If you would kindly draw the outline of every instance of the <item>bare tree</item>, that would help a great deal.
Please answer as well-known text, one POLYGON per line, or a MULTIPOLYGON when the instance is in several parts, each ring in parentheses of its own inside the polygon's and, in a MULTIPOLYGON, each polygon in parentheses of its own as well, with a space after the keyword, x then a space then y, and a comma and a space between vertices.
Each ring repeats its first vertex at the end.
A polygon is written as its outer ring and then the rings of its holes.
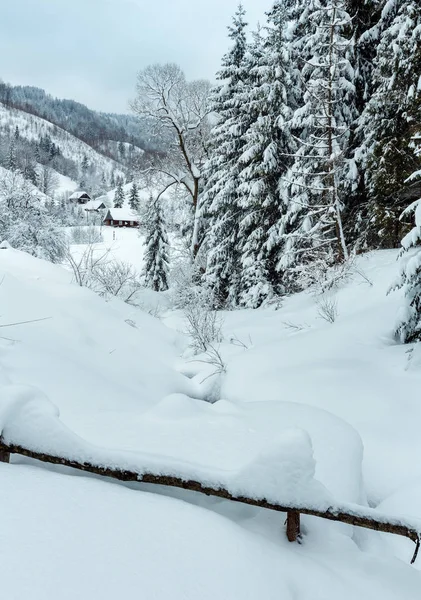
POLYGON ((59 181, 57 173, 52 169, 50 165, 46 164, 39 164, 37 171, 37 184, 39 189, 45 194, 51 197, 58 186, 59 181))
POLYGON ((166 150, 152 155, 149 163, 144 171, 158 178, 161 187, 157 200, 167 190, 173 186, 183 187, 191 201, 194 215, 191 251, 194 258, 198 250, 199 220, 198 200, 200 192, 202 166, 206 158, 208 136, 210 127, 208 117, 208 98, 211 86, 207 80, 187 81, 183 72, 176 64, 155 65, 150 66, 139 72, 137 82, 137 96, 131 105, 133 111, 151 124, 155 135, 159 135, 165 144, 166 150))

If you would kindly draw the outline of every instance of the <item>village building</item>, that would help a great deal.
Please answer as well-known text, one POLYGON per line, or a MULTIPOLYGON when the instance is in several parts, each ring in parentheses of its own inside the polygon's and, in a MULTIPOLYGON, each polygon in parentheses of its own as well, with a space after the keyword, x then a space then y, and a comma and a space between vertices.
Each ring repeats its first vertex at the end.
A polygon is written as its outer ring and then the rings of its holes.
POLYGON ((83 190, 79 190, 72 193, 70 197, 68 199, 69 201, 74 203, 84 205, 88 203, 88 202, 92 200, 89 194, 83 190))
POLYGON ((129 208, 110 208, 107 212, 103 222, 103 224, 107 226, 120 227, 134 227, 136 228, 140 226, 139 216, 135 213, 129 208))
POLYGON ((88 212, 98 212, 107 208, 105 204, 102 200, 89 200, 84 206, 84 210, 88 212))

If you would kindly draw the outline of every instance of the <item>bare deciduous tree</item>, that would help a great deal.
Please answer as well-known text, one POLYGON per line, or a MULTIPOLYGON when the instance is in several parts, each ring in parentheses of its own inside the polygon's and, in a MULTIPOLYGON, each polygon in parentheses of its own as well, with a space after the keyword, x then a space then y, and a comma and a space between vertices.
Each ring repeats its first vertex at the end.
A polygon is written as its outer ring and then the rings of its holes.
POLYGON ((200 192, 202 166, 206 158, 208 136, 210 127, 208 117, 208 98, 211 86, 207 80, 187 81, 183 72, 176 64, 155 65, 150 66, 139 72, 137 82, 137 95, 131 106, 133 111, 151 124, 155 135, 159 135, 165 144, 166 150, 152 155, 144 173, 152 176, 159 181, 160 190, 158 198, 168 189, 174 186, 183 187, 191 201, 194 215, 194 219, 191 248, 194 257, 198 250, 199 221, 198 200, 200 192))

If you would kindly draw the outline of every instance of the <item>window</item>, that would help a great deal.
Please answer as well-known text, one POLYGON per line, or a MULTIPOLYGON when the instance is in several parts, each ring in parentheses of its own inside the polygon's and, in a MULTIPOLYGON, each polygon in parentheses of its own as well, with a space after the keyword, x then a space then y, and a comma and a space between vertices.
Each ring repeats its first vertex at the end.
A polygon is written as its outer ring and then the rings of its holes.
POLYGON ((120 219, 119 224, 119 226, 122 226, 123 223, 120 219))

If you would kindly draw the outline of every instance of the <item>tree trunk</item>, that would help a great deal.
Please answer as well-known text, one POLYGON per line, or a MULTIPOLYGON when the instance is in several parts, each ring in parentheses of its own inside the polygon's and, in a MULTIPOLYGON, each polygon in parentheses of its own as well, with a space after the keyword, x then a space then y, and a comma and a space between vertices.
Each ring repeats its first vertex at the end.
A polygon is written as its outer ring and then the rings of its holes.
POLYGON ((194 220, 192 237, 191 250, 193 261, 196 257, 200 246, 199 241, 200 220, 199 201, 199 179, 195 177, 194 182, 194 189, 192 198, 193 202, 194 214, 194 220))

